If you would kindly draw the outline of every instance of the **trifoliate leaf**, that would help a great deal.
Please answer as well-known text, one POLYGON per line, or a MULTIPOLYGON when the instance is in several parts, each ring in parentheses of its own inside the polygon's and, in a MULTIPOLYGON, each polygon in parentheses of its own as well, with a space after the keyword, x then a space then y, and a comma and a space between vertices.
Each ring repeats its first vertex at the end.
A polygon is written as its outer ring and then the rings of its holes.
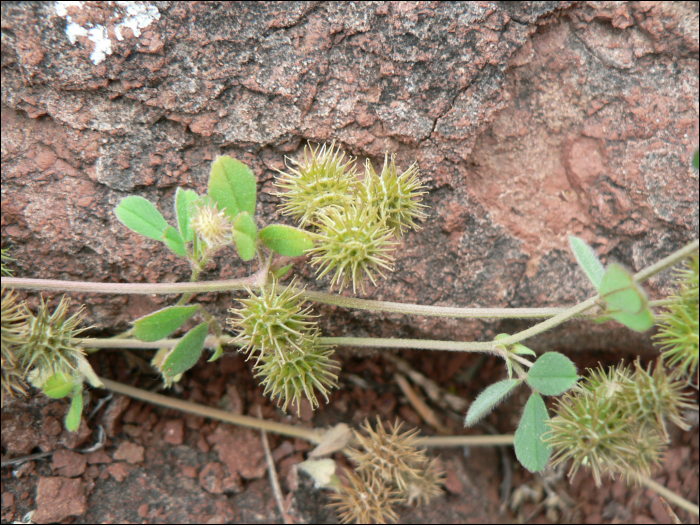
POLYGON ((228 156, 219 156, 212 165, 208 187, 208 193, 211 198, 218 203, 219 207, 229 218, 234 219, 241 211, 247 211, 252 217, 255 213, 256 197, 256 179, 250 168, 241 162, 228 156))
POLYGON ((184 336, 170 354, 166 358, 162 367, 162 372, 165 377, 173 377, 186 371, 195 365, 202 353, 208 330, 208 323, 204 322, 193 329, 184 336))
POLYGON ((174 253, 180 257, 186 257, 186 252, 184 242, 182 237, 179 231, 175 228, 171 226, 168 226, 165 231, 164 235, 162 239, 165 243, 174 253))
POLYGON ((175 200, 175 208, 179 231, 185 243, 189 242, 193 240, 193 232, 191 224, 191 207, 193 203, 197 201, 199 197, 195 191, 191 190, 184 190, 178 186, 176 193, 175 200))
POLYGON ((639 314, 646 308, 647 302, 646 295, 643 291, 634 281, 631 274, 621 266, 612 262, 608 267, 601 282, 600 293, 607 303, 614 308, 630 314, 639 314))
POLYGON ((479 395, 471 405, 466 416, 464 426, 468 427, 473 425, 486 415, 512 391, 520 382, 520 380, 514 379, 506 379, 493 384, 488 387, 482 392, 479 395))
POLYGON ((169 225, 161 214, 151 202, 144 198, 139 196, 130 196, 122 199, 114 211, 117 216, 122 223, 133 231, 149 238, 160 241, 169 225))
POLYGON ((289 226, 277 224, 272 224, 260 231, 259 236, 264 245, 273 251, 284 256, 295 257, 303 255, 306 251, 312 249, 314 245, 313 241, 309 235, 305 231, 289 226))
POLYGON ((583 240, 570 234, 569 239, 569 243, 578 263, 596 289, 600 288, 605 270, 599 259, 591 247, 583 240))
POLYGON ((134 322, 134 337, 142 341, 150 342, 162 339, 170 335, 181 326, 196 312, 199 307, 195 304, 190 306, 176 306, 168 307, 152 313, 134 322))
POLYGON ((549 418, 543 398, 535 391, 530 397, 526 405, 517 430, 515 434, 514 445, 516 456, 522 466, 531 472, 540 472, 545 468, 551 454, 551 449, 542 439, 543 434, 549 430, 547 424, 549 418))
POLYGON ((249 261, 255 257, 256 249, 257 228, 253 219, 247 211, 242 211, 235 219, 233 223, 233 239, 240 257, 245 261, 249 261))
POLYGON ((540 356, 531 368, 528 374, 527 383, 535 390, 544 395, 558 395, 563 393, 573 387, 578 378, 575 366, 571 360, 562 354, 555 352, 549 352, 540 356))
POLYGON ((647 308, 638 314, 631 314, 623 312, 610 313, 610 317, 631 329, 640 332, 644 332, 648 330, 653 326, 655 321, 653 315, 647 306, 647 308))

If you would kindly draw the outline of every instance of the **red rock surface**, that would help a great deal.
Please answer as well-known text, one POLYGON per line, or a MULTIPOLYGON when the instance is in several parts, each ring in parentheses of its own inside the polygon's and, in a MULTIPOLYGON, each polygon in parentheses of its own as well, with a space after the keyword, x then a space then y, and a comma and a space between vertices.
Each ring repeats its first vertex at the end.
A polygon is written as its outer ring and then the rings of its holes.
POLYGON ((85 513, 87 508, 87 501, 83 482, 79 479, 71 479, 57 476, 49 478, 42 477, 38 480, 36 501, 38 506, 31 519, 37 523, 50 523, 60 521, 70 516, 79 516, 85 513))
MULTIPOLYGON (((378 289, 368 291, 371 297, 431 304, 470 306, 542 306, 571 304, 593 291, 575 265, 566 243, 572 232, 589 241, 603 256, 639 270, 698 236, 698 183, 689 161, 698 143, 698 13, 689 3, 628 2, 450 3, 429 2, 362 4, 300 2, 292 5, 180 3, 149 7, 138 35, 123 25, 128 16, 120 5, 86 4, 85 8, 7 4, 2 15, 8 36, 3 47, 2 235, 15 249, 17 275, 77 280, 144 282, 187 280, 187 266, 157 244, 127 231, 111 211, 122 196, 135 193, 154 201, 170 221, 175 186, 204 191, 211 160, 218 154, 230 154, 249 164, 258 178, 261 222, 280 220, 270 182, 286 155, 298 158, 305 143, 337 140, 348 153, 380 163, 385 151, 396 153, 400 168, 417 160, 429 190, 430 215, 422 231, 408 235, 398 257, 396 273, 378 289), (105 26, 112 54, 94 55, 96 43, 81 35, 72 43, 66 31, 68 17, 80 27, 98 23, 105 26)), ((355 313, 323 327, 329 335, 404 335, 473 340, 491 329, 483 323, 355 313)), ((609 326, 598 329, 574 323, 532 343, 541 348, 576 343, 580 350, 629 346, 649 350, 649 339, 609 326)), ((115 329, 168 303, 165 297, 76 296, 87 305, 90 324, 115 329)), ((241 276, 250 270, 230 252, 216 258, 205 278, 241 276)), ((223 294, 210 306, 223 319, 232 300, 223 294)), ((314 283, 310 268, 298 270, 311 287, 327 289, 327 282, 314 283)), ((669 279, 661 276, 649 285, 653 297, 663 290, 669 279)), ((336 310, 322 306, 326 318, 336 310)))

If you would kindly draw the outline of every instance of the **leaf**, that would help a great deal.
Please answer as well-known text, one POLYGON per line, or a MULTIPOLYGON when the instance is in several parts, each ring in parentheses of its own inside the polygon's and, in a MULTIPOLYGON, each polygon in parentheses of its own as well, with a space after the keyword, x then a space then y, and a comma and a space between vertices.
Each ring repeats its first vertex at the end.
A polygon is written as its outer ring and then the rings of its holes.
POLYGON ((77 362, 78 370, 90 384, 94 387, 103 389, 104 385, 92 368, 87 358, 81 355, 76 356, 77 362))
POLYGON ((335 476, 336 464, 334 460, 329 458, 324 459, 310 459, 298 464, 298 468, 304 471, 314 479, 315 488, 330 488, 338 484, 335 476))
POLYGON ((52 376, 47 379, 42 388, 44 394, 51 398, 58 399, 65 397, 73 391, 75 387, 75 382, 72 376, 64 373, 60 373, 52 376))
POLYGON ((134 337, 142 341, 151 342, 160 340, 170 335, 189 319, 198 309, 198 305, 192 305, 190 306, 175 306, 167 307, 143 317, 134 322, 134 337))
POLYGON ((76 388, 73 394, 70 407, 65 419, 65 428, 71 432, 77 431, 80 425, 83 408, 83 389, 82 384, 76 388))
POLYGON ((259 236, 265 246, 277 253, 284 256, 295 257, 303 255, 304 252, 314 247, 313 241, 310 235, 304 231, 287 225, 272 224, 260 231, 259 236))
POLYGON ((278 280, 283 278, 289 271, 293 266, 293 264, 289 264, 285 266, 271 271, 273 274, 278 280))
POLYGON ((516 354, 519 355, 531 355, 536 357, 536 353, 534 351, 527 347, 519 343, 514 343, 512 347, 511 351, 516 354))
POLYGON ((186 253, 184 241, 179 231, 172 226, 168 226, 165 231, 164 235, 162 239, 165 243, 174 253, 180 257, 186 257, 186 253))
POLYGON ((694 154, 692 162, 693 166, 697 169, 700 169, 700 160, 699 155, 700 150, 696 150, 695 154, 694 154))
POLYGON ((520 383, 520 380, 514 379, 506 379, 493 384, 488 387, 482 392, 479 395, 471 405, 467 413, 464 424, 467 427, 472 426, 488 413, 510 393, 512 389, 520 383))
POLYGON ((216 349, 216 350, 212 356, 207 362, 213 362, 219 359, 223 354, 223 345, 219 344, 216 349))
POLYGON ((611 313, 608 315, 629 328, 638 332, 643 332, 649 329, 653 326, 655 321, 653 315, 647 306, 647 308, 638 314, 631 314, 623 312, 611 313))
POLYGON ((247 211, 243 211, 237 216, 233 222, 233 239, 240 257, 245 261, 249 261, 255 257, 256 249, 257 228, 253 219, 247 211))
POLYGON ((596 289, 599 289, 602 281, 605 270, 599 259, 591 247, 583 240, 570 234, 569 239, 569 243, 579 265, 584 271, 596 289))
POLYGON ((544 395, 558 395, 563 393, 573 387, 578 379, 576 368, 572 361, 562 354, 555 352, 547 352, 539 357, 530 369, 526 381, 534 390, 544 395))
POLYGON ((646 309, 647 303, 646 295, 640 287, 634 282, 631 274, 621 266, 612 262, 608 267, 603 277, 599 291, 601 295, 609 305, 626 313, 633 314, 637 314, 641 313, 646 309))
POLYGON ((179 231, 185 243, 189 242, 193 240, 193 231, 191 225, 191 207, 193 203, 197 201, 199 197, 195 191, 191 190, 184 190, 178 186, 176 193, 175 200, 175 209, 179 231))
POLYGON ((122 223, 133 231, 149 238, 160 241, 169 225, 161 214, 151 202, 144 198, 139 196, 130 196, 122 199, 114 211, 117 216, 122 223))
POLYGON ((345 448, 352 441, 353 433, 349 426, 344 423, 340 423, 323 434, 322 439, 315 449, 309 452, 308 456, 313 458, 331 454, 345 448))
POLYGON ((185 335, 165 360, 162 367, 163 376, 172 377, 185 372, 195 365, 202 353, 208 330, 208 322, 203 322, 185 335))
POLYGON ((250 168, 241 162, 228 156, 219 156, 212 165, 208 186, 208 195, 219 204, 219 209, 224 211, 227 216, 233 219, 242 211, 247 211, 252 217, 255 213, 256 197, 256 179, 250 168))
POLYGON ((549 430, 547 426, 549 419, 545 404, 542 398, 537 392, 533 392, 526 405, 518 427, 515 433, 514 445, 516 456, 522 466, 531 472, 539 472, 545 468, 551 454, 551 448, 542 441, 542 435, 549 430))

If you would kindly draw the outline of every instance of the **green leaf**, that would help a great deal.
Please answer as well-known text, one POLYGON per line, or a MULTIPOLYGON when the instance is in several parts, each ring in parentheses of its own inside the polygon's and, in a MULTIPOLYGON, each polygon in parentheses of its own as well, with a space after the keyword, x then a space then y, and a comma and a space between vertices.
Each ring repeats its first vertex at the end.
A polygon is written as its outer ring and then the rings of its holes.
POLYGON ((599 291, 601 295, 609 305, 625 313, 632 314, 638 314, 643 312, 647 306, 647 299, 645 293, 634 281, 631 274, 621 266, 612 262, 608 267, 603 277, 599 291))
POLYGON ((73 394, 70 407, 65 419, 65 428, 71 432, 77 431, 80 425, 83 408, 83 389, 82 384, 76 388, 73 394))
POLYGON ((596 289, 600 288, 603 277, 605 273, 605 269, 597 256, 591 247, 583 240, 570 234, 569 239, 569 243, 578 263, 584 271, 596 289))
POLYGON ((518 427, 515 433, 514 445, 516 456, 522 466, 531 472, 539 472, 545 468, 551 454, 551 448, 542 441, 542 435, 549 430, 547 424, 549 418, 544 401, 538 393, 534 392, 530 397, 526 405, 518 427))
POLYGON ((528 373, 527 382, 534 390, 544 395, 559 395, 572 388, 578 379, 576 368, 572 361, 562 354, 555 352, 547 352, 539 357, 528 373))
POLYGON ((193 231, 191 225, 191 207, 193 203, 197 201, 199 197, 195 191, 191 190, 184 190, 178 186, 176 193, 175 200, 175 210, 177 219, 178 227, 184 242, 186 243, 193 240, 193 231))
POLYGON ((649 329, 653 326, 655 321, 653 315, 650 310, 648 308, 637 314, 631 314, 623 312, 610 313, 610 318, 611 317, 629 328, 638 332, 643 332, 649 329))
POLYGON ((166 229, 162 240, 166 243, 166 244, 174 253, 180 257, 186 257, 186 253, 185 246, 183 239, 179 231, 172 226, 168 226, 166 229))
POLYGON ((75 387, 75 382, 72 376, 67 374, 60 373, 52 376, 47 379, 42 388, 44 394, 51 398, 58 399, 65 397, 73 391, 75 387))
POLYGON ((314 247, 313 239, 304 231, 287 225, 272 224, 260 231, 259 236, 263 243, 270 249, 279 254, 284 256, 295 257, 303 255, 304 252, 314 247))
POLYGON ((144 198, 139 196, 130 196, 122 199, 114 211, 117 216, 122 223, 133 231, 149 238, 160 241, 169 225, 161 214, 151 202, 144 198))
POLYGON ((257 228, 253 219, 247 211, 243 211, 237 216, 233 222, 233 239, 240 257, 245 261, 249 261, 255 257, 256 249, 257 228))
POLYGON ((536 353, 534 351, 527 347, 519 343, 514 343, 512 347, 511 351, 516 354, 519 355, 531 355, 536 357, 536 353))
POLYGON ((700 161, 699 154, 700 150, 696 150, 695 154, 694 154, 692 163, 693 165, 696 169, 700 169, 700 161))
POLYGON ((273 275, 278 279, 282 279, 289 271, 293 266, 293 264, 288 264, 286 266, 272 270, 273 275))
POLYGON ((208 187, 208 195, 219 204, 219 209, 224 211, 226 215, 233 219, 242 211, 247 211, 252 217, 255 213, 256 197, 256 179, 250 168, 241 162, 228 156, 219 156, 212 165, 208 187))
POLYGON ((514 379, 506 379, 493 384, 488 387, 482 392, 478 396, 471 405, 467 413, 464 424, 466 428, 473 425, 486 415, 511 392, 512 389, 520 383, 520 380, 514 379))
POLYGON ((219 359, 223 354, 223 348, 221 344, 219 344, 216 349, 215 353, 212 356, 207 362, 213 362, 219 359))
POLYGON ((170 354, 166 358, 163 364, 162 369, 163 375, 167 377, 172 377, 185 372, 195 365, 202 353, 208 330, 208 323, 204 322, 193 329, 184 336, 170 354))
POLYGON ((193 305, 189 306, 174 306, 165 308, 145 316, 134 322, 134 337, 142 341, 150 342, 162 339, 173 333, 197 311, 199 305, 193 305))

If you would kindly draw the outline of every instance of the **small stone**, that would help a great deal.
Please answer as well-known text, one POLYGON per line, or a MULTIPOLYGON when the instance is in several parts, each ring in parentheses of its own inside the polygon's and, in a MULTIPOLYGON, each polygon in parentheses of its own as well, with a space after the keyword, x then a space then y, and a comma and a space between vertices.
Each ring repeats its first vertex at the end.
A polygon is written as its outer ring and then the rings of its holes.
POLYGON ((126 464, 122 463, 117 463, 107 466, 107 472, 118 482, 122 482, 128 476, 130 469, 126 464))
POLYGON ((51 467, 55 474, 65 477, 71 478, 80 476, 84 473, 87 467, 87 459, 81 454, 71 451, 63 449, 58 449, 53 455, 51 467))
POLYGON ((227 465, 231 473, 238 473, 245 479, 255 479, 264 476, 267 470, 264 451, 259 433, 250 429, 225 425, 221 430, 220 440, 217 444, 220 461, 227 465))
POLYGON ((130 403, 130 398, 117 394, 109 404, 102 417, 102 423, 108 437, 113 437, 121 431, 121 417, 126 410, 130 403))
POLYGON ((183 476, 190 478, 197 478, 197 468, 193 466, 183 466, 182 471, 183 476))
POLYGON ((149 513, 149 505, 147 504, 142 504, 138 509, 138 515, 143 518, 144 518, 148 517, 149 513))
POLYGON ((113 456, 115 460, 124 460, 132 464, 141 463, 144 459, 145 450, 143 446, 130 442, 122 442, 113 456))
POLYGON ((174 419, 166 422, 164 430, 164 440, 168 443, 175 445, 179 445, 183 443, 184 439, 184 421, 181 419, 174 419))
POLYGON ((243 491, 243 483, 241 477, 237 472, 232 475, 227 477, 222 480, 222 487, 224 493, 232 493, 237 494, 243 491))
POLYGON ((108 464, 113 462, 112 458, 102 449, 97 451, 89 453, 87 456, 87 461, 89 465, 98 464, 108 464))
POLYGON ((1 498, 1 504, 3 508, 11 507, 14 503, 15 498, 13 494, 9 492, 3 492, 1 498))
POLYGON ((216 462, 210 462, 201 470, 199 477, 200 484, 206 491, 212 494, 223 494, 223 481, 224 473, 223 464, 216 462))
POLYGON ((461 494, 463 491, 463 486, 456 473, 454 470, 449 470, 446 475, 445 482, 445 487, 450 493, 455 494, 461 494))
POLYGON ((84 514, 87 509, 87 502, 83 482, 79 479, 72 479, 61 477, 40 477, 38 482, 36 502, 37 508, 32 518, 35 523, 50 523, 60 521, 70 516, 78 516, 84 514))

